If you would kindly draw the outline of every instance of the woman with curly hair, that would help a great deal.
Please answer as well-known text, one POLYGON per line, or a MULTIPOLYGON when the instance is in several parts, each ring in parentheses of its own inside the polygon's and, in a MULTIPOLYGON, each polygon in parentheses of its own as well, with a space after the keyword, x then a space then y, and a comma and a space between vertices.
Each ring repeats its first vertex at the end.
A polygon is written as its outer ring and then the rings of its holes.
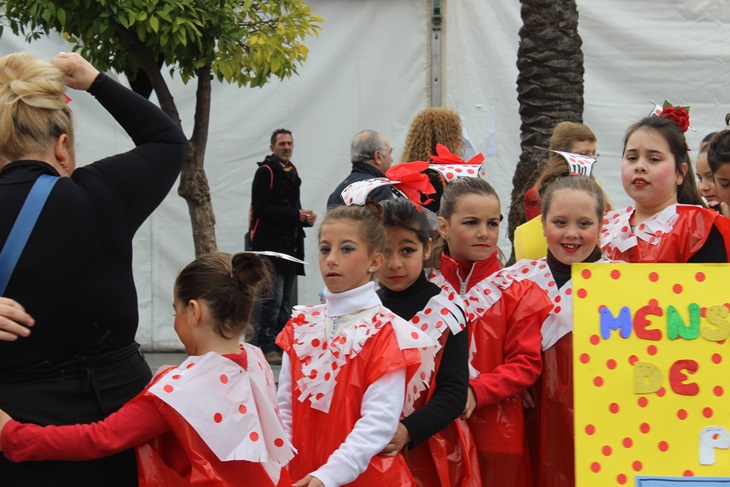
MULTIPOLYGON (((443 107, 428 107, 419 112, 411 123, 406 139, 403 153, 400 162, 425 161, 431 162, 431 155, 436 153, 436 144, 445 145, 454 155, 463 156, 462 122, 458 113, 451 109, 443 107)), ((433 170, 426 170, 430 181, 436 190, 434 194, 428 195, 422 203, 430 210, 438 212, 439 204, 446 182, 438 172, 433 170)))

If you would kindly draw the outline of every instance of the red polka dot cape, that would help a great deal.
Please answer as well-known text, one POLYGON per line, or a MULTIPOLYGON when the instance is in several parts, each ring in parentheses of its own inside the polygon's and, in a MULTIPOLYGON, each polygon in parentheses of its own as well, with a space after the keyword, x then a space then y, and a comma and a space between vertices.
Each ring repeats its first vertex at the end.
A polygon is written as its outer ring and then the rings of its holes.
MULTIPOLYGON (((466 307, 470 340, 470 362, 472 377, 470 384, 477 401, 477 408, 468 421, 480 459, 482 481, 488 480, 494 485, 525 485, 530 473, 524 469, 525 462, 523 416, 521 393, 535 382, 541 371, 541 342, 540 327, 553 306, 545 293, 532 280, 518 281, 500 269, 496 257, 473 263, 471 277, 463 297, 466 307)), ((460 287, 460 267, 464 266, 447 255, 441 254, 440 269, 433 274, 431 281, 450 292, 456 292, 456 287, 460 287)))
MULTIPOLYGON (((277 344, 290 356, 292 377, 292 442, 299 451, 289 466, 292 477, 314 471, 326 462, 330 454, 339 448, 361 416, 360 409, 363 397, 369 386, 388 373, 405 368, 407 391, 403 409, 412 411, 414 401, 428 385, 428 379, 433 372, 436 344, 430 336, 399 317, 381 305, 374 307, 356 323, 343 329, 332 340, 327 340, 325 325, 326 304, 315 306, 295 306, 291 319, 277 338, 277 344)), ((402 455, 390 458, 376 456, 372 458, 368 467, 352 485, 400 485, 402 479, 411 477, 402 455)))
POLYGON ((693 205, 673 204, 649 218, 632 229, 630 223, 634 210, 633 205, 623 209, 605 213, 600 243, 604 258, 630 262, 686 263, 705 243, 714 224, 724 238, 727 253, 730 257, 730 221, 714 211, 693 205))
POLYGON ((140 486, 205 484, 224 487, 239 485, 243 477, 249 485, 270 486, 290 484, 289 476, 283 468, 295 454, 277 414, 274 377, 260 349, 245 344, 248 364, 247 371, 233 361, 213 352, 200 356, 190 357, 178 367, 169 369, 151 385, 144 394, 154 396, 155 402, 188 456, 192 469, 187 479, 183 479, 165 464, 164 441, 154 440, 136 449, 141 475, 140 486))
MULTIPOLYGON (((451 424, 408 452, 407 457, 408 463, 420 487, 465 487, 481 485, 476 449, 473 438, 465 421, 457 417, 451 424)), ((442 357, 442 351, 450 332, 455 335, 466 329, 465 316, 465 304, 457 293, 447 291, 442 289, 440 294, 435 295, 429 300, 424 309, 411 318, 410 323, 426 333, 439 343, 433 373, 427 376, 425 370, 421 378, 429 383, 428 390, 418 392, 415 387, 408 393, 417 396, 413 408, 417 410, 425 405, 431 398, 437 386, 436 378, 442 357)), ((409 416, 409 412, 404 411, 404 416, 409 416)))

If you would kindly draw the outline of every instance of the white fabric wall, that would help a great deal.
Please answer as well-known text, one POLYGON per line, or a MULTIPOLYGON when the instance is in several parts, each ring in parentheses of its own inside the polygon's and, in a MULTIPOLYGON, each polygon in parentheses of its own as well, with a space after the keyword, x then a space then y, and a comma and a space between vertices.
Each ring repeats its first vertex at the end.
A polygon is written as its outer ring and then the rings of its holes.
MULTIPOLYGON (((255 89, 215 84, 206 167, 212 190, 219 248, 226 251, 242 250, 254 165, 267 154, 270 131, 283 125, 295 133, 294 159, 303 180, 302 204, 322 215, 327 195, 349 171, 349 142, 354 133, 370 127, 388 136, 399 159, 409 124, 417 112, 428 105, 428 46, 430 34, 430 0, 310 0, 313 11, 325 20, 320 37, 307 40, 311 55, 297 77, 255 89)), ((619 169, 623 134, 629 124, 650 112, 649 99, 661 103, 664 99, 691 106, 692 124, 699 132, 687 134, 693 150, 706 133, 724 127, 724 115, 730 108, 724 85, 728 78, 730 8, 717 0, 636 2, 632 0, 578 0, 585 67, 585 121, 599 137, 598 177, 617 206, 629 204, 620 184, 619 169)), ((490 181, 497 187, 504 206, 508 205, 514 168, 519 156, 519 120, 516 92, 518 31, 521 24, 519 3, 512 0, 442 0, 443 28, 443 82, 444 104, 461 112, 476 149, 488 154, 490 130, 496 133, 493 157, 488 158, 490 181)), ((139 340, 146 349, 165 350, 181 349, 172 327, 172 285, 177 271, 194 257, 187 206, 174 189, 137 235, 135 242, 135 273, 140 305, 139 340)), ((87 94, 72 94, 72 108, 77 117, 79 163, 92 161, 109 153, 130 149, 131 142, 87 94)), ((47 58, 70 47, 57 37, 28 44, 7 32, 0 40, 0 55, 23 49, 47 58)), ((300 303, 313 303, 322 285, 317 266, 314 229, 309 231, 306 248, 308 276, 300 280, 300 303)), ((194 83, 185 87, 176 79, 170 81, 188 136, 194 107, 194 83)), ((510 248, 503 234, 502 246, 506 253, 510 248)))

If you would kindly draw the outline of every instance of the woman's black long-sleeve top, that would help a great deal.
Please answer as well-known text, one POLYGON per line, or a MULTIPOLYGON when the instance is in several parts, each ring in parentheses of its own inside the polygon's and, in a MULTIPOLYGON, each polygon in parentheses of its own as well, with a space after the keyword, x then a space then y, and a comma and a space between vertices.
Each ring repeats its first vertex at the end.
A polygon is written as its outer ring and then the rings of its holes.
MULTIPOLYGON (((0 373, 21 369, 45 361, 60 363, 75 355, 83 345, 100 336, 109 335, 101 351, 114 350, 133 342, 138 324, 137 296, 132 273, 132 239, 136 231, 167 195, 179 174, 186 155, 187 139, 175 123, 156 106, 101 73, 88 90, 132 138, 136 147, 128 152, 111 156, 75 170, 70 178, 61 178, 52 190, 8 284, 5 296, 17 300, 35 320, 31 335, 13 342, 0 342, 0 373)), ((0 173, 0 247, 4 244, 23 203, 35 180, 42 174, 59 175, 53 167, 44 162, 23 160, 8 163, 0 173)))

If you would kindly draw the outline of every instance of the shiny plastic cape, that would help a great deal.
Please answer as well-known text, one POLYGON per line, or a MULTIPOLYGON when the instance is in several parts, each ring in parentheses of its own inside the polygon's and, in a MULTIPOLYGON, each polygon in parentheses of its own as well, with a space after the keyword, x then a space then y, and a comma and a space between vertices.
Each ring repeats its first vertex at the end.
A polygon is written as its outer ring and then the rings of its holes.
POLYGON ((281 469, 278 482, 274 483, 262 463, 239 461, 223 462, 218 460, 202 439, 183 418, 167 405, 156 399, 160 411, 171 426, 173 430, 140 446, 135 449, 138 465, 140 487, 181 487, 186 486, 231 487, 240 486, 243 478, 248 485, 267 487, 290 487, 293 482, 289 476, 286 468, 281 469), (190 463, 190 470, 184 473, 173 467, 167 459, 169 453, 179 452, 180 443, 190 463))
POLYGON ((727 255, 730 256, 730 220, 713 211, 696 206, 676 204, 668 207, 638 225, 631 231, 630 219, 634 211, 632 206, 605 214, 600 243, 603 254, 608 259, 628 262, 685 263, 703 247, 713 226, 717 227, 724 240, 727 255))
MULTIPOLYGON (((332 407, 325 410, 314 408, 309 401, 318 401, 318 396, 307 397, 300 395, 299 384, 310 361, 309 356, 302 360, 294 352, 297 343, 293 326, 307 326, 300 314, 299 321, 295 318, 289 321, 277 338, 277 344, 290 356, 293 389, 292 414, 292 443, 298 451, 297 455, 288 465, 290 476, 295 479, 302 478, 325 464, 330 454, 339 448, 361 416, 360 409, 362 399, 368 387, 380 378, 392 371, 406 368, 406 384, 410 380, 420 364, 420 355, 418 349, 401 350, 396 333, 390 324, 384 324, 375 335, 367 339, 357 354, 349 357, 345 363, 336 367, 339 371, 334 378, 335 385, 332 391, 332 407)), ((365 471, 353 482, 346 486, 414 486, 414 481, 402 454, 392 457, 374 456, 365 471)), ((318 310, 309 313, 319 315, 321 307, 311 307, 318 310)), ((339 350, 334 350, 333 354, 340 356, 339 350)), ((332 341, 340 339, 339 335, 332 341)))
POLYGON ((554 306, 547 318, 543 321, 541 330, 543 371, 530 391, 536 408, 525 410, 525 429, 536 487, 570 487, 575 485, 574 465, 572 347, 572 299, 572 279, 558 289, 545 259, 537 260, 522 260, 505 270, 516 279, 533 281, 546 291, 554 306))
MULTIPOLYGON (((188 391, 184 392, 185 377, 181 376, 194 368, 184 365, 199 361, 206 357, 192 357, 180 367, 171 368, 159 375, 140 397, 151 398, 171 428, 168 432, 136 448, 140 487, 186 486, 233 487, 241 484, 241 478, 253 485, 267 487, 289 486, 292 482, 286 468, 273 463, 240 460, 221 461, 190 423, 175 409, 150 391, 154 387, 172 379, 173 384, 180 384, 181 394, 189 400, 189 395, 195 395, 195 386, 188 382, 188 391)), ((268 414, 276 408, 273 394, 273 377, 269 368, 266 377, 256 377, 256 382, 270 384, 270 391, 255 390, 248 409, 246 424, 259 422, 259 408, 262 414, 268 414)), ((249 369, 254 366, 253 374, 266 374, 262 352, 247 344, 249 369)), ((230 378, 231 386, 240 387, 245 378, 243 374, 230 378)), ((260 443, 268 438, 265 430, 257 439, 260 443)), ((237 364, 217 355, 229 367, 237 364)), ((228 430, 240 426, 233 424, 227 426, 228 430)), ((223 411, 225 399, 220 405, 223 411)), ((284 445, 289 441, 280 440, 284 445)), ((242 416, 245 412, 238 410, 242 416)))
MULTIPOLYGON (((457 417, 452 423, 432 436, 426 441, 410 450, 402 450, 418 487, 482 487, 475 444, 466 422, 457 417)), ((452 316, 461 315, 465 303, 455 294, 442 290, 441 295, 433 298, 422 311, 411 319, 411 323, 423 329, 433 337, 437 334, 440 347, 436 356, 434 370, 429 379, 428 389, 414 403, 414 409, 418 410, 429 402, 437 387, 436 378, 443 355, 443 350, 450 335, 461 332, 465 327, 463 320, 445 327, 441 318, 448 315, 442 313, 426 312, 438 308, 431 303, 437 303, 439 298, 444 298, 455 302, 460 309, 454 312, 452 316)))
POLYGON ((572 333, 567 333, 551 347, 543 351, 543 373, 531 391, 536 407, 527 413, 526 427, 528 439, 531 443, 530 450, 536 487, 570 487, 575 486, 574 424, 573 393, 572 333))
MULTIPOLYGON (((467 423, 458 417, 456 420, 421 444, 410 450, 403 450, 404 455, 418 487, 481 487, 482 483, 479 468, 479 460, 475 444, 467 423)), ((426 404, 436 386, 435 381, 436 373, 434 372, 431 381, 428 395, 423 395, 415 404, 416 410, 426 404)), ((444 333, 440 341, 443 347, 449 333, 444 333)), ((437 371, 442 356, 441 349, 437 357, 437 371)))
MULTIPOLYGON (((470 318, 469 322, 471 365, 477 375, 497 373, 509 358, 506 343, 509 329, 520 323, 526 326, 524 332, 530 334, 530 343, 534 342, 539 358, 540 338, 540 325, 553 307, 544 291, 531 281, 516 281, 512 279, 497 278, 493 275, 470 289, 465 298, 470 318)), ((504 486, 531 487, 532 477, 524 432, 522 393, 516 393, 496 403, 477 407, 467 422, 474 438, 478 454, 483 486, 504 486)), ((438 285, 443 286, 443 274, 433 279, 438 285)), ((540 370, 530 371, 530 377, 539 375, 540 370)))

